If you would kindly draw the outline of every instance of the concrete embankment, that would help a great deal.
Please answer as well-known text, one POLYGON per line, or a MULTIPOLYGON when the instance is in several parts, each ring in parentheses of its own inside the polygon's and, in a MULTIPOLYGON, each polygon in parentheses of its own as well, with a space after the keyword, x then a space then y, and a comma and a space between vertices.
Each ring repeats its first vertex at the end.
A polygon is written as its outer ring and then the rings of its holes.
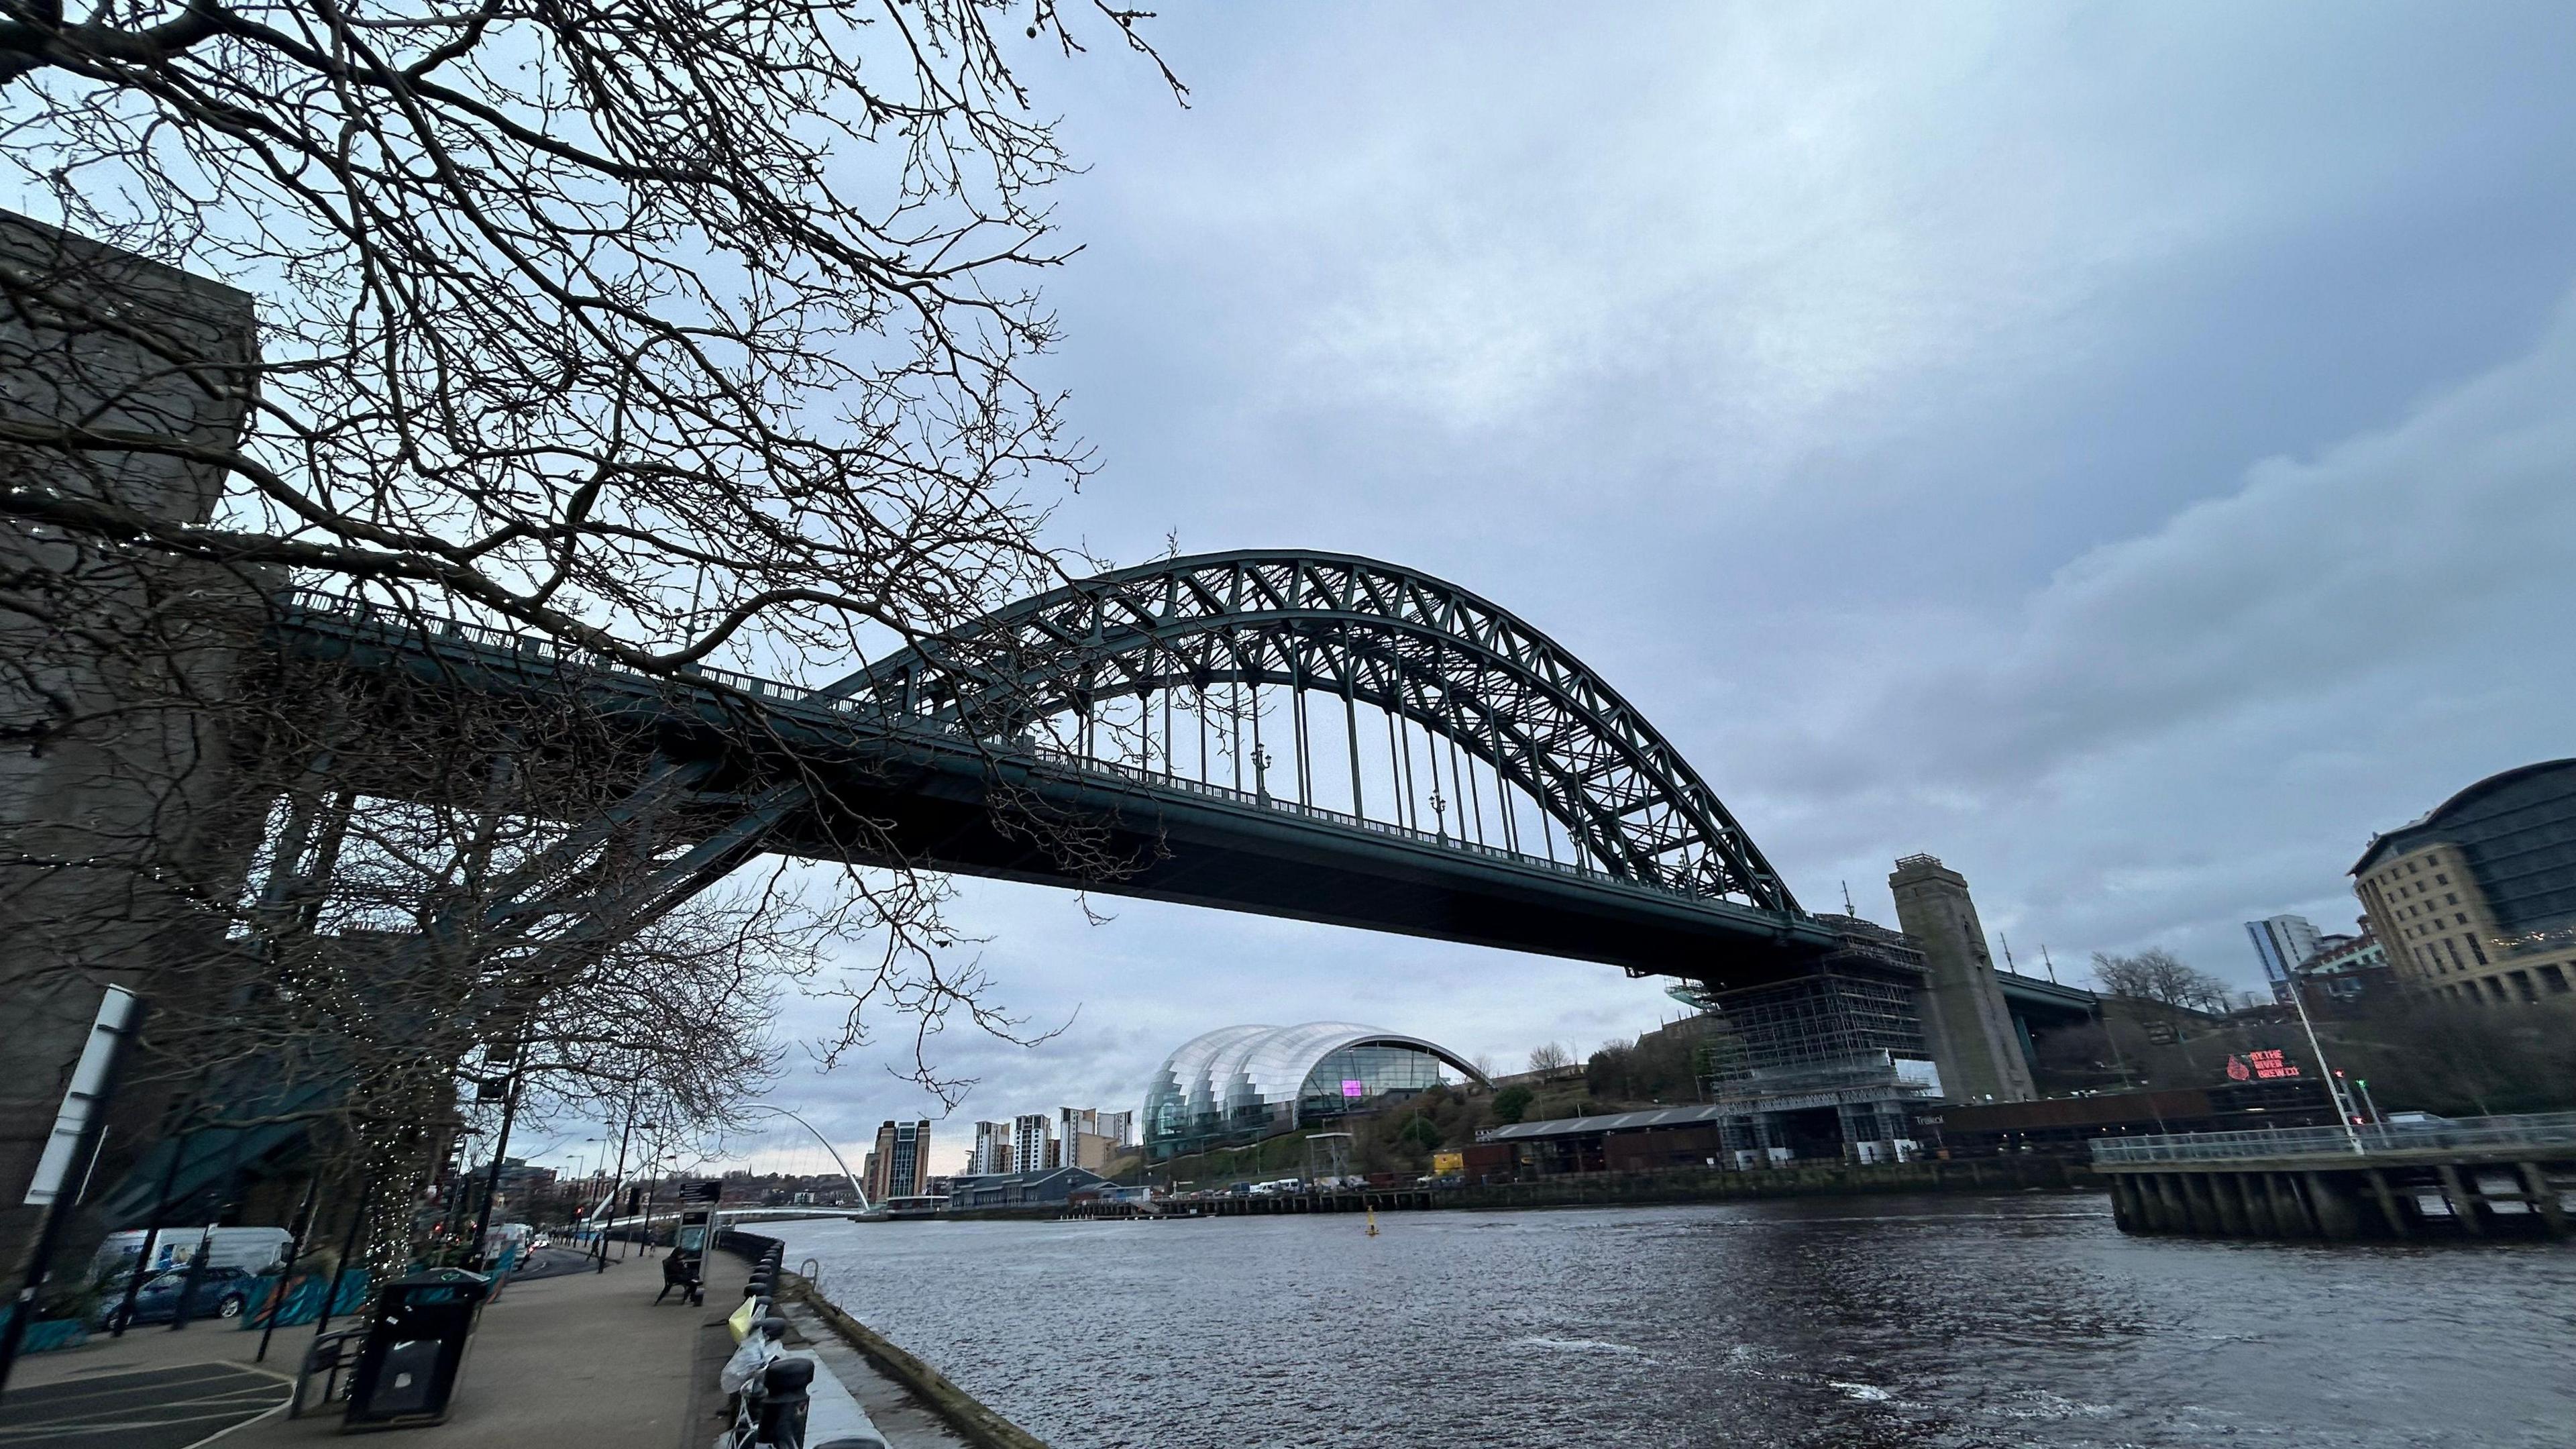
MULTIPOLYGON (((852 1315, 822 1295, 809 1280, 795 1273, 781 1273, 772 1299, 800 1310, 793 1317, 828 1332, 862 1358, 867 1368, 924 1408, 954 1440, 979 1449, 1048 1449, 1045 1444, 954 1384, 939 1371, 856 1320, 852 1315)), ((900 1410, 892 1419, 862 1382, 849 1385, 885 1429, 889 1442, 900 1446, 914 1441, 899 1433, 900 1410)), ((724 1248, 754 1259, 770 1240, 734 1229, 725 1235, 724 1248)))
POLYGON ((1867 1165, 1817 1164, 1748 1171, 1689 1169, 1658 1172, 1568 1174, 1518 1182, 1468 1185, 1432 1194, 1433 1206, 1481 1210, 1629 1204, 1667 1204, 1798 1197, 1937 1192, 1986 1192, 2037 1189, 2100 1190, 2101 1186, 2086 1169, 2049 1158, 2034 1157, 1867 1165))
POLYGON ((2085 1168, 2046 1157, 1872 1165, 1815 1164, 1754 1171, 1686 1169, 1657 1172, 1565 1174, 1513 1182, 1187 1199, 1156 1205, 1113 1203, 1054 1210, 1052 1215, 1070 1218, 1126 1218, 1170 1215, 1243 1216, 1375 1211, 1380 1213, 1448 1209, 1499 1210, 1626 1205, 1659 1205, 1778 1198, 1905 1193, 1980 1192, 2031 1190, 2101 1190, 2103 1185, 2085 1168))

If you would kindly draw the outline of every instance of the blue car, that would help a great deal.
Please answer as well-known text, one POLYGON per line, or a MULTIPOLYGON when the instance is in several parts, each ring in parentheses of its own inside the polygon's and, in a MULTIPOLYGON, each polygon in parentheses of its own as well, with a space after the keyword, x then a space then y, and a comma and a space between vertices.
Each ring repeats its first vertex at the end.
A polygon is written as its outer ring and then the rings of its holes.
MULTIPOLYGON (((185 1269, 172 1269, 148 1278, 136 1292, 129 1318, 122 1291, 111 1294, 102 1312, 101 1326, 113 1330, 120 1325, 170 1321, 176 1318, 188 1275, 185 1269)), ((189 1310, 190 1318, 236 1319, 247 1309, 258 1278, 240 1267, 208 1267, 201 1270, 189 1310)))

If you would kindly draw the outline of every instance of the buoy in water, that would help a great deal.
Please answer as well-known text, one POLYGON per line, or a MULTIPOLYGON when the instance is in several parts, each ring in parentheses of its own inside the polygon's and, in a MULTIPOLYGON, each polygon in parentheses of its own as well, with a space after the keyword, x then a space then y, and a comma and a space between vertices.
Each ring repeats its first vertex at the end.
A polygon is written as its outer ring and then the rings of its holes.
POLYGON ((1367 1219, 1366 1236, 1379 1236, 1379 1228, 1375 1219, 1373 1205, 1367 1209, 1367 1219))

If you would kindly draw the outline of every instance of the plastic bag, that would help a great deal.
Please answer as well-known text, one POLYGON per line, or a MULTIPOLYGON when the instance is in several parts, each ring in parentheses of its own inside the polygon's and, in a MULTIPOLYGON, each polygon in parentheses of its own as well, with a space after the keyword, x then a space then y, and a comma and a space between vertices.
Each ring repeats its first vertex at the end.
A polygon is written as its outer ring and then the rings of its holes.
POLYGON ((777 1342, 764 1334, 753 1334, 744 1340, 728 1360, 720 1372, 719 1382, 721 1391, 729 1395, 739 1393, 745 1383, 756 1380, 767 1364, 779 1351, 777 1342))

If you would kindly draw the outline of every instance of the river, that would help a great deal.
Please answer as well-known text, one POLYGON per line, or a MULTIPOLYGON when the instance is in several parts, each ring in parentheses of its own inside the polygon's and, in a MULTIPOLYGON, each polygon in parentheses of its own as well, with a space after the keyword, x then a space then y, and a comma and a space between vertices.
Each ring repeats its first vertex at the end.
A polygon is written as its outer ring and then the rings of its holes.
POLYGON ((2099 1196, 2030 1193, 2011 1197, 1844 1198, 1631 1209, 1383 1214, 1374 1240, 1354 1216, 1255 1217, 1171 1222, 785 1223, 788 1264, 815 1258, 828 1296, 1057 1449, 1308 1449, 1312 1446, 2095 1446, 2472 1447, 2576 1445, 2576 1249, 2542 1244, 2330 1247, 2122 1236, 2099 1196))

